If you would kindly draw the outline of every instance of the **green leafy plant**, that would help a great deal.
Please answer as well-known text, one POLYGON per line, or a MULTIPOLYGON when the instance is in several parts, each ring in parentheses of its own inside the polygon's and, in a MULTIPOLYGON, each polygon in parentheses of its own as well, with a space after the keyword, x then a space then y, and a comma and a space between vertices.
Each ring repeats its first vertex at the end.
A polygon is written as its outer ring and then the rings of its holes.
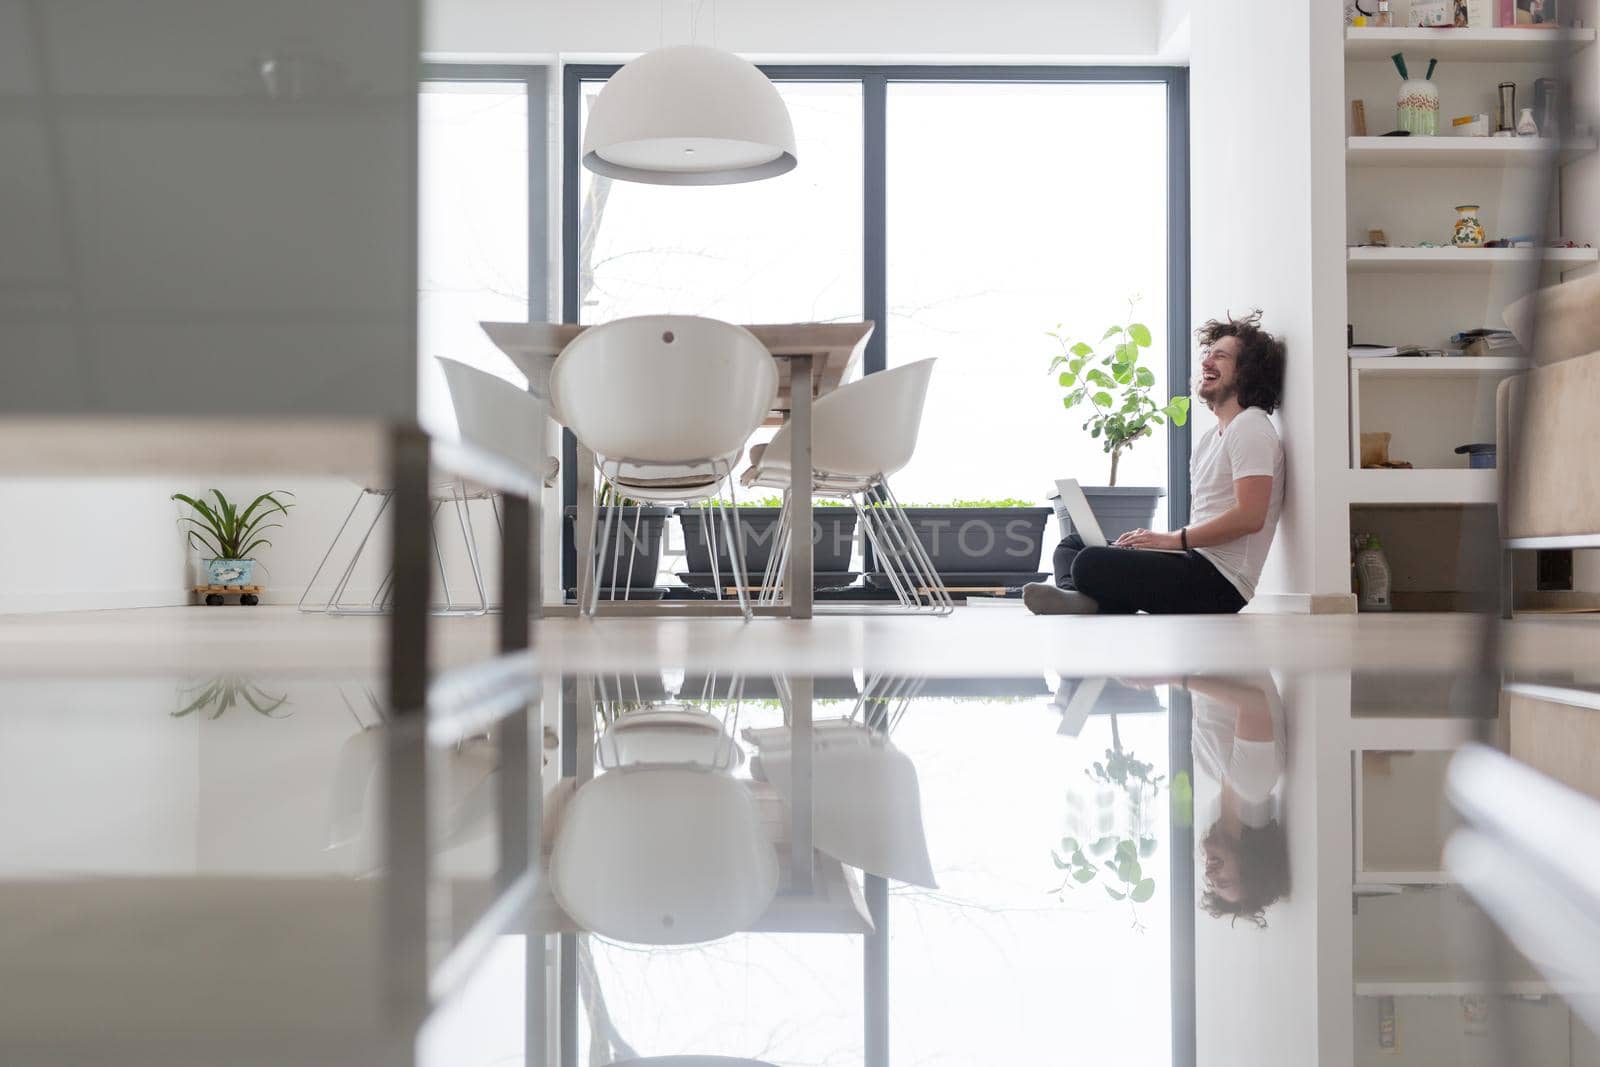
POLYGON ((217 678, 201 685, 184 690, 179 699, 186 699, 198 692, 184 707, 170 713, 171 717, 180 718, 204 710, 208 719, 215 720, 241 702, 263 717, 276 719, 289 717, 273 713, 287 702, 287 695, 272 696, 253 683, 235 678, 217 678))
POLYGON ((642 502, 624 495, 608 479, 602 478, 599 487, 597 506, 602 508, 611 506, 626 507, 642 507, 647 506, 642 502))
POLYGON ((172 499, 188 505, 195 514, 183 516, 181 521, 188 524, 187 531, 189 544, 216 559, 249 559, 257 547, 270 546, 271 542, 261 535, 267 530, 281 527, 282 523, 268 523, 268 519, 276 515, 287 515, 289 505, 279 500, 277 495, 294 496, 285 490, 261 494, 243 508, 237 507, 218 490, 212 489, 210 493, 216 504, 209 504, 203 495, 199 498, 180 493, 173 494, 172 499))
POLYGON ((1061 400, 1068 411, 1087 403, 1091 411, 1083 426, 1111 458, 1109 485, 1115 486, 1120 458, 1134 444, 1168 421, 1177 426, 1185 425, 1191 400, 1185 396, 1173 397, 1161 406, 1149 395, 1156 382, 1153 370, 1141 364, 1142 351, 1151 347, 1153 339, 1147 325, 1132 320, 1134 302, 1130 300, 1128 322, 1107 327, 1098 349, 1084 340, 1073 341, 1062 334, 1060 324, 1046 335, 1055 339, 1063 351, 1051 360, 1050 372, 1056 374, 1059 386, 1068 391, 1061 400))

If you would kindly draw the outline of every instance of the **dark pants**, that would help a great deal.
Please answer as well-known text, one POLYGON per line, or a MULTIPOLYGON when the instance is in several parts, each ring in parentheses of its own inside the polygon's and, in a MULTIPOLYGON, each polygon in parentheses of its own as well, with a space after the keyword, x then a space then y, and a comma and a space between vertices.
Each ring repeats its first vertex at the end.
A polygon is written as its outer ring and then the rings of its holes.
POLYGON ((1080 592, 1096 601, 1102 614, 1129 614, 1143 611, 1153 614, 1208 614, 1237 612, 1247 603, 1230 581, 1208 559, 1193 551, 1181 555, 1114 547, 1087 547, 1076 533, 1060 541, 1053 556, 1054 580, 1058 587, 1080 592))

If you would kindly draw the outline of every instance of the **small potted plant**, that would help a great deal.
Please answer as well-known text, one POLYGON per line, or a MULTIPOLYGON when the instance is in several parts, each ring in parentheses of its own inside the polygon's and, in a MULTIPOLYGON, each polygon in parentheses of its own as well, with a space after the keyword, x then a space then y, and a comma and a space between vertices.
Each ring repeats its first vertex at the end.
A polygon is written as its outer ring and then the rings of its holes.
POLYGON ((172 499, 188 505, 194 513, 182 517, 180 521, 187 524, 188 544, 201 551, 207 579, 204 588, 207 604, 222 603, 222 590, 239 590, 241 604, 256 604, 259 598, 252 581, 256 561, 251 554, 259 547, 270 547, 271 542, 261 534, 283 524, 266 521, 275 515, 286 515, 290 505, 279 500, 277 496, 293 496, 287 491, 263 493, 240 509, 216 489, 211 489, 210 495, 214 502, 180 493, 173 494, 172 499))
MULTIPOLYGON (((1152 346, 1152 336, 1147 326, 1133 320, 1133 304, 1130 300, 1128 321, 1108 327, 1098 348, 1084 341, 1072 341, 1057 330, 1049 332, 1063 350, 1051 360, 1050 369, 1065 392, 1061 402, 1068 411, 1087 405, 1090 413, 1082 425, 1111 458, 1107 486, 1083 486, 1084 493, 1106 537, 1113 540, 1127 530, 1148 526, 1153 522, 1156 502, 1164 493, 1163 487, 1117 486, 1118 465, 1123 455, 1141 439, 1153 435, 1155 427, 1170 423, 1182 427, 1187 421, 1190 403, 1188 396, 1176 396, 1159 405, 1149 392, 1157 384, 1153 371, 1141 363, 1144 352, 1152 346)), ((1063 532, 1071 526, 1058 500, 1057 515, 1063 532)))

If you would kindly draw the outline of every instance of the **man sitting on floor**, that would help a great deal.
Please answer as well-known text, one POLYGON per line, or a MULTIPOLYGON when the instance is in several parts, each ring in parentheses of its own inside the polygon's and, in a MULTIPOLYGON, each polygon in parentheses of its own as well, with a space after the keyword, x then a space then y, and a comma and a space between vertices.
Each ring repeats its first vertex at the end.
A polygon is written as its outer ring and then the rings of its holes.
POLYGON ((1196 332, 1203 354, 1197 394, 1218 419, 1217 429, 1195 441, 1191 461, 1192 523, 1174 534, 1135 529, 1118 537, 1115 546, 1088 547, 1076 533, 1062 540, 1053 554, 1054 583, 1032 583, 1023 588, 1024 604, 1036 614, 1186 614, 1238 612, 1252 598, 1279 519, 1284 491, 1284 454, 1270 415, 1280 404, 1285 362, 1284 342, 1260 328, 1260 311, 1243 318, 1209 321, 1196 332))

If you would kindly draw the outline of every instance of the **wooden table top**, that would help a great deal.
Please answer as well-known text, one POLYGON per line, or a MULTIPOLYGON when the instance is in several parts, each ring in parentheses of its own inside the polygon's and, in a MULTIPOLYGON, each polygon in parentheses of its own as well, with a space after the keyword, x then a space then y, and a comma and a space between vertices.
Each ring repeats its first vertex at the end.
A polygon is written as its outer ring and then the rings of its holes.
MULTIPOLYGON (((859 365, 866 344, 876 326, 871 322, 760 324, 744 326, 771 352, 779 367, 779 389, 769 424, 777 422, 790 410, 789 357, 809 355, 813 358, 813 397, 821 397, 839 386, 859 365)), ((531 391, 547 400, 549 370, 562 350, 590 326, 578 324, 481 322, 485 332, 529 379, 531 391)))

